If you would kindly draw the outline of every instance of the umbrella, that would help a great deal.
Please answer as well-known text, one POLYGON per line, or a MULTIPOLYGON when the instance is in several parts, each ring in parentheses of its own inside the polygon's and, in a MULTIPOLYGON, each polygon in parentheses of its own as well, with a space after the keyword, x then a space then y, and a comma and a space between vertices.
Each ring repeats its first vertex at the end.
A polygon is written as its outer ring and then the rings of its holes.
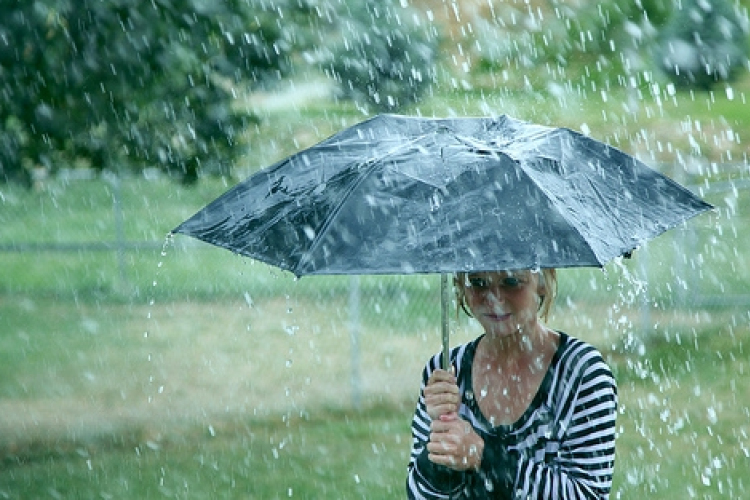
POLYGON ((252 175, 223 194, 173 230, 287 270, 298 276, 322 274, 396 274, 441 273, 444 359, 448 353, 447 310, 447 274, 456 272, 590 266, 602 267, 613 258, 629 254, 646 241, 712 207, 685 188, 626 153, 570 129, 546 127, 504 116, 471 118, 426 118, 384 114, 365 120, 252 175))

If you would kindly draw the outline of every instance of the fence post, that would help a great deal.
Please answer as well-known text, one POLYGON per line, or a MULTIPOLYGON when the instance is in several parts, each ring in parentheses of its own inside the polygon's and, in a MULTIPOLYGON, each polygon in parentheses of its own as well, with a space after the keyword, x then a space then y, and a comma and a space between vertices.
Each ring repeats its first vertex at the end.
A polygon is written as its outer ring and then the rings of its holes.
POLYGON ((652 331, 651 316, 650 283, 649 252, 647 248, 643 254, 639 256, 640 274, 637 278, 643 285, 643 289, 641 294, 640 309, 640 339, 646 339, 650 336, 652 331))
POLYGON ((116 238, 116 247, 120 285, 123 290, 126 284, 125 261, 125 250, 124 219, 122 211, 121 194, 121 184, 119 175, 114 174, 111 178, 111 182, 113 189, 113 204, 116 238))
POLYGON ((351 350, 351 379, 352 401, 353 407, 359 411, 361 404, 360 358, 359 336, 360 334, 360 295, 359 276, 353 274, 350 278, 349 311, 350 344, 351 350))

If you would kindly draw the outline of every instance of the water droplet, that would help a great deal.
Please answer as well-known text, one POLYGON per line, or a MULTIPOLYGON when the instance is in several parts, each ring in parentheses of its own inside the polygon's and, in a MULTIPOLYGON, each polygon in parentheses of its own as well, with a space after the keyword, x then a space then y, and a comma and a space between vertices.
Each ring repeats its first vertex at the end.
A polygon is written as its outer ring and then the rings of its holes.
POLYGON ((717 414, 715 408, 711 407, 710 406, 707 410, 708 417, 709 421, 712 425, 717 423, 718 419, 717 414))

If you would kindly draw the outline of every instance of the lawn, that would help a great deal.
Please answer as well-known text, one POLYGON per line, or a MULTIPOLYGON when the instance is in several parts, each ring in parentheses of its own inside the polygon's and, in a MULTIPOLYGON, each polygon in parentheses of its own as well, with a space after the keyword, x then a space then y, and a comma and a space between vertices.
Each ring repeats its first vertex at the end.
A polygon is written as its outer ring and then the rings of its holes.
MULTIPOLYGON (((6 295, 0 303, 2 337, 0 385, 0 498, 72 497, 93 498, 392 498, 401 493, 409 445, 409 422, 419 369, 438 344, 438 332, 364 331, 361 338, 362 399, 358 410, 352 405, 351 350, 346 329, 318 304, 292 299, 262 299, 251 308, 244 301, 156 303, 152 305, 112 304, 6 295)), ((595 318, 599 306, 578 305, 574 312, 561 305, 552 324, 591 336, 602 348, 616 372, 621 399, 615 491, 623 498, 744 498, 748 459, 748 339, 747 316, 729 310, 653 317, 659 329, 640 353, 609 347, 616 331, 607 338, 583 330, 568 318, 595 318)), ((471 337, 470 325, 458 325, 455 342, 471 337)), ((620 310, 621 314, 635 319, 635 312, 620 310)))

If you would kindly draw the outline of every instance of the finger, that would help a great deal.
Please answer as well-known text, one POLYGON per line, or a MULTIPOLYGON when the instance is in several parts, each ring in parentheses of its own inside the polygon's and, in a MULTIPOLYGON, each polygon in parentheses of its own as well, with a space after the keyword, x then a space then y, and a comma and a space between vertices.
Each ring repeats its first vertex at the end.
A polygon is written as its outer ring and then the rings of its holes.
POLYGON ((452 422, 460 419, 459 418, 458 414, 455 410, 451 412, 447 412, 440 415, 440 420, 444 422, 452 422))
POLYGON ((455 413, 457 409, 457 405, 452 403, 447 403, 441 404, 428 405, 428 413, 434 413, 434 417, 435 419, 439 418, 443 415, 455 413))
POLYGON ((456 459, 451 455, 433 454, 428 454, 428 459, 432 462, 436 464, 441 465, 448 467, 453 467, 456 463, 456 459))
POLYGON ((455 379, 430 378, 428 382, 425 387, 458 387, 455 379))
POLYGON ((454 439, 462 439, 462 437, 474 432, 474 430, 470 423, 456 414, 448 414, 432 421, 430 425, 430 431, 436 435, 440 435, 442 440, 444 435, 449 434, 456 437, 454 439))
POLYGON ((463 434, 465 429, 464 421, 459 418, 446 420, 439 418, 432 421, 430 425, 430 431, 434 433, 440 433, 445 434, 450 433, 454 433, 458 435, 463 434))
POLYGON ((454 404, 458 403, 459 399, 459 395, 457 393, 450 391, 442 391, 438 392, 432 391, 425 391, 425 399, 426 403, 431 404, 454 404))
POLYGON ((431 375, 428 380, 428 384, 431 383, 441 382, 456 383, 456 377, 452 371, 448 371, 441 369, 436 369, 431 375))
POLYGON ((459 394, 458 387, 454 385, 442 384, 430 386, 424 389, 424 395, 426 399, 438 402, 448 401, 457 402, 459 398, 459 394))
POLYGON ((425 394, 425 403, 428 405, 457 405, 459 402, 459 395, 454 393, 448 392, 444 392, 434 393, 430 392, 425 394))
POLYGON ((450 439, 441 439, 437 438, 439 439, 428 441, 427 448, 428 452, 437 455, 454 455, 456 452, 458 447, 457 443, 450 439))
POLYGON ((441 415, 448 413, 450 413, 455 409, 452 407, 431 407, 427 409, 427 413, 430 418, 431 422, 439 421, 441 415))

